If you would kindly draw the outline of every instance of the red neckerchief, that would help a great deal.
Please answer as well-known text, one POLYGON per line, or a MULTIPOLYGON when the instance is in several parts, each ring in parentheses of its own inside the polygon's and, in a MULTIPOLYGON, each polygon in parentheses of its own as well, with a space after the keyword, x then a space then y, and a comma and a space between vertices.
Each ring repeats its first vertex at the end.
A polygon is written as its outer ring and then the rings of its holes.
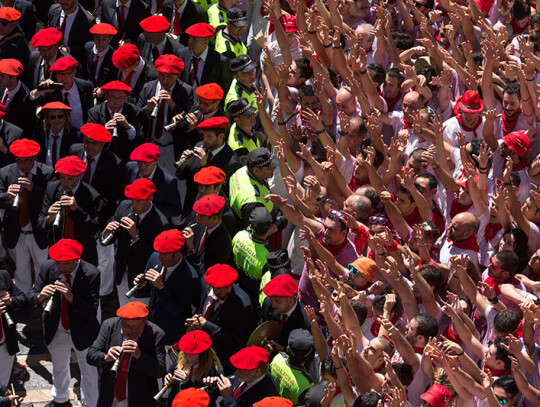
MULTIPOLYGON (((373 320, 370 330, 372 334, 374 337, 378 337, 378 336, 380 329, 381 324, 375 320, 373 320)), ((392 324, 395 325, 399 318, 399 316, 394 316, 391 321, 392 324)))
POLYGON ((434 210, 432 211, 433 215, 432 221, 435 223, 439 231, 441 232, 445 230, 445 218, 442 212, 436 203, 434 203, 434 210))
POLYGON ((447 241, 452 243, 453 246, 463 250, 470 250, 475 252, 479 252, 480 250, 477 237, 476 234, 474 234, 464 241, 458 242, 456 242, 448 238, 447 237, 447 241))
POLYGON ((500 285, 509 283, 515 285, 517 285, 521 282, 514 277, 513 276, 510 280, 504 281, 497 281, 492 277, 488 277, 484 280, 484 284, 485 283, 492 288, 493 288, 494 292, 498 295, 500 294, 500 285))
POLYGON ((528 167, 527 162, 522 158, 521 158, 520 162, 516 164, 513 164, 513 170, 518 171, 520 171, 528 167))
POLYGON ((378 368, 374 368, 373 370, 375 373, 379 373, 385 368, 385 364, 384 363, 382 364, 378 368))
POLYGON ((423 221, 423 219, 420 213, 418 208, 416 207, 409 215, 403 216, 409 226, 413 226, 423 221))
POLYGON ((403 120, 403 121, 405 125, 402 129, 405 129, 412 128, 411 122, 410 124, 406 119, 404 115, 403 120))
POLYGON ((348 242, 348 241, 349 240, 345 239, 342 244, 335 246, 327 245, 322 242, 322 237, 320 243, 329 251, 330 251, 333 256, 335 256, 342 252, 345 248, 348 242))
POLYGON ((492 377, 511 376, 511 369, 507 369, 501 370, 492 369, 484 365, 483 371, 487 373, 490 372, 491 372, 492 377))
POLYGON ((371 283, 368 282, 367 284, 360 286, 356 286, 356 290, 359 291, 363 291, 367 289, 371 286, 371 283))
POLYGON ((504 136, 509 134, 513 132, 517 123, 518 120, 521 113, 521 108, 518 113, 515 117, 514 119, 509 119, 506 115, 505 111, 503 109, 502 116, 502 126, 503 134, 504 136))
POLYGON ((488 14, 494 2, 494 0, 474 0, 484 13, 486 15, 488 14))
POLYGON ((447 50, 450 46, 449 42, 448 44, 442 44, 442 41, 441 43, 440 38, 439 33, 435 36, 436 40, 440 46, 447 50))
POLYGON ((510 23, 513 31, 512 30, 512 35, 515 36, 524 32, 525 31, 526 31, 529 26, 529 22, 530 18, 528 19, 527 24, 526 23, 523 27, 519 27, 516 23, 514 18, 513 18, 510 23))
POLYGON ((498 231, 502 229, 502 225, 500 224, 496 224, 488 223, 485 230, 484 235, 485 241, 489 242, 495 237, 498 232, 498 231))
POLYGON ((353 175, 349 184, 349 187, 353 193, 361 186, 369 184, 369 179, 363 180, 365 181, 360 181, 355 178, 353 175))
POLYGON ((467 212, 472 205, 463 205, 458 202, 456 198, 455 197, 452 203, 451 202, 450 213, 450 218, 453 218, 457 215, 464 212, 467 212))
POLYGON ((423 354, 424 348, 425 347, 421 347, 413 346, 412 347, 415 352, 415 353, 419 354, 423 354))
POLYGON ((381 94, 386 102, 388 107, 388 112, 394 111, 395 106, 399 101, 401 99, 402 95, 400 92, 397 97, 393 98, 388 98, 384 95, 384 91, 382 91, 381 94))
POLYGON ((459 113, 456 117, 461 127, 467 132, 473 132, 474 137, 477 138, 478 138, 476 131, 482 122, 482 117, 480 116, 479 115, 477 123, 474 128, 470 128, 466 127, 462 120, 462 115, 460 114, 459 113))
POLYGON ((462 342, 462 341, 457 334, 454 333, 451 328, 451 324, 449 325, 448 325, 443 334, 443 336, 444 336, 449 339, 449 340, 458 344, 462 342))

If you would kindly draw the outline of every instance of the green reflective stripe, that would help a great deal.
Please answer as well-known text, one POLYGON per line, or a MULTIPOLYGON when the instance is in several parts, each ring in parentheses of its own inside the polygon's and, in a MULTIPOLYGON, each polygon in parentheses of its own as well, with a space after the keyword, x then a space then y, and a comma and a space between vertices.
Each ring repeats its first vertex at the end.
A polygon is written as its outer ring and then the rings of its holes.
POLYGON ((246 165, 235 172, 229 181, 229 188, 230 206, 240 218, 242 216, 241 209, 244 204, 253 203, 258 202, 265 206, 269 212, 272 212, 274 205, 273 203, 264 199, 264 197, 270 193, 269 189, 264 185, 256 181, 250 177, 246 165), (255 193, 255 185, 259 191, 258 197, 255 193))
POLYGON ((267 262, 266 255, 269 251, 264 244, 255 242, 251 239, 248 231, 244 230, 236 234, 232 241, 232 251, 236 264, 250 276, 260 281, 262 273, 267 262))
POLYGON ((227 143, 233 150, 237 150, 241 148, 245 148, 250 152, 256 148, 260 147, 260 143, 258 138, 255 138, 255 141, 248 139, 244 137, 241 144, 238 137, 238 132, 236 128, 236 123, 233 123, 230 129, 228 138, 227 143))
POLYGON ((292 401, 294 405, 298 405, 300 396, 303 392, 314 384, 308 378, 301 370, 290 367, 283 353, 278 353, 271 362, 270 369, 271 374, 278 386, 280 396, 292 401))

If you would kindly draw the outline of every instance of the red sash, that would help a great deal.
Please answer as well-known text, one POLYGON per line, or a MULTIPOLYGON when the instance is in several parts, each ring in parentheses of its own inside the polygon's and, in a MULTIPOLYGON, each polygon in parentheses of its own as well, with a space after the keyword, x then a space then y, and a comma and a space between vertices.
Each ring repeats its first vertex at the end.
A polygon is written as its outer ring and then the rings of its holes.
POLYGON ((476 234, 474 234, 464 241, 458 242, 452 240, 448 238, 447 241, 452 243, 453 246, 463 250, 470 250, 475 252, 479 252, 480 250, 477 237, 476 234))

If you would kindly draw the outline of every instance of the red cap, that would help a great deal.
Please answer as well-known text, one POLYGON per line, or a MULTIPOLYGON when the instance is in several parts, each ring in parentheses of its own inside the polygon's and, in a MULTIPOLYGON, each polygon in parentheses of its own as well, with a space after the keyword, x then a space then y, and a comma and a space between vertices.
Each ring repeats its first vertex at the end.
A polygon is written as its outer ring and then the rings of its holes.
POLYGON ((201 389, 190 387, 179 392, 175 397, 172 403, 172 407, 208 407, 210 402, 210 398, 207 392, 201 389))
POLYGON ((6 109, 5 105, 1 102, 0 103, 0 119, 2 119, 6 114, 6 109))
POLYGON ((75 155, 71 155, 58 160, 55 166, 55 170, 59 173, 71 176, 76 176, 80 175, 84 173, 86 169, 86 163, 81 159, 75 155))
POLYGON ((420 396, 421 399, 427 402, 434 407, 446 407, 451 397, 449 390, 445 387, 439 384, 433 384, 427 391, 420 396))
POLYGON ((470 90, 467 90, 459 100, 458 99, 457 105, 458 109, 464 112, 469 113, 476 113, 481 112, 484 108, 484 102, 480 98, 479 92, 470 90))
POLYGON ((63 72, 67 71, 74 70, 77 68, 78 64, 76 60, 72 57, 70 56, 64 56, 66 57, 61 57, 56 60, 50 68, 49 70, 52 72, 63 72))
POLYGON ((233 366, 238 369, 247 370, 251 370, 261 368, 265 366, 268 362, 269 358, 269 354, 264 348, 257 346, 251 346, 242 349, 230 357, 230 361, 233 366))
POLYGON ((212 129, 217 128, 222 129, 226 129, 228 125, 229 121, 227 117, 218 117, 214 116, 209 119, 205 120, 199 124, 198 123, 197 129, 201 130, 208 129, 212 129))
POLYGON ((63 238, 49 248, 49 256, 52 260, 60 262, 69 261, 80 259, 83 249, 82 245, 78 242, 72 239, 63 238))
POLYGON ((220 184, 224 182, 226 178, 225 172, 219 168, 214 166, 207 166, 209 167, 204 167, 195 174, 193 178, 194 182, 203 185, 213 185, 220 184))
POLYGON ((210 101, 219 101, 223 98, 224 94, 223 90, 218 84, 214 83, 210 83, 197 87, 196 92, 195 90, 196 95, 203 99, 210 101))
POLYGON ((13 141, 9 148, 10 152, 16 157, 20 158, 24 158, 37 156, 40 150, 40 145, 35 141, 24 138, 13 141))
POLYGON ((104 23, 100 23, 92 26, 89 30, 91 34, 112 35, 116 35, 118 31, 117 31, 115 27, 110 24, 104 23))
POLYGON ((126 186, 124 191, 125 195, 128 199, 137 200, 143 200, 147 199, 156 192, 156 188, 154 184, 149 179, 143 178, 135 179, 132 184, 126 186))
POLYGON ((175 55, 169 54, 165 54, 160 56, 159 56, 155 62, 155 68, 158 72, 163 73, 174 75, 179 75, 183 72, 184 68, 184 61, 175 55))
POLYGON ((160 156, 160 150, 158 146, 154 144, 150 143, 144 143, 139 146, 135 149, 133 151, 130 156, 130 160, 136 161, 151 162, 157 160, 160 156))
POLYGON ((224 264, 215 264, 207 269, 204 276, 205 281, 213 288, 222 288, 230 286, 236 282, 238 277, 237 271, 232 267, 228 265, 224 264))
POLYGON ((116 315, 121 318, 130 320, 137 319, 141 319, 147 317, 149 313, 149 309, 147 305, 139 301, 134 301, 128 303, 121 307, 117 309, 116 315))
POLYGON ((274 278, 264 286, 263 291, 267 296, 290 297, 298 292, 298 285, 294 279, 290 275, 286 274, 282 274, 277 276, 274 278))
POLYGON ((254 403, 252 407, 293 407, 293 404, 291 400, 281 397, 275 396, 273 397, 266 397, 258 402, 254 403))
POLYGON ((139 23, 142 29, 147 32, 154 33, 165 31, 169 30, 170 26, 170 22, 164 16, 160 15, 154 15, 144 19, 139 23))
POLYGON ((101 90, 104 91, 123 91, 129 93, 132 91, 132 88, 127 85, 124 82, 116 80, 115 81, 111 81, 102 86, 101 85, 101 90))
POLYGON ((102 125, 97 123, 88 123, 83 125, 80 129, 81 133, 85 136, 98 142, 107 143, 111 141, 112 137, 111 133, 102 125))
POLYGON ((218 214, 224 207, 226 202, 225 198, 217 194, 210 194, 202 197, 193 204, 193 211, 199 215, 208 216, 212 216, 218 214))
POLYGON ((287 15, 282 15, 279 19, 283 28, 285 32, 296 32, 300 31, 298 29, 296 17, 294 15, 286 14, 287 15))
POLYGON ((21 76, 24 70, 24 68, 21 62, 16 59, 8 58, 9 59, 4 59, 0 60, 0 73, 13 76, 21 76))
POLYGON ((160 253, 173 253, 181 250, 185 243, 185 239, 181 231, 177 229, 172 229, 161 232, 154 240, 153 246, 156 251, 160 253))
POLYGON ((185 353, 190 354, 198 354, 203 352, 209 349, 212 345, 212 341, 209 335, 205 332, 201 330, 195 330, 183 335, 178 343, 179 350, 185 353))
POLYGON ((186 29, 185 34, 195 37, 203 38, 214 37, 216 31, 214 27, 210 24, 201 22, 202 23, 197 23, 192 25, 186 29))
POLYGON ((129 43, 121 46, 116 50, 113 54, 112 60, 115 67, 121 69, 125 69, 130 67, 136 64, 139 59, 140 54, 138 49, 134 44, 129 43))
POLYGON ((58 29, 51 27, 45 28, 39 31, 32 37, 31 41, 31 45, 36 48, 42 46, 46 47, 56 45, 61 41, 62 37, 62 33, 58 29))
POLYGON ((56 101, 58 102, 51 102, 46 104, 41 108, 41 112, 44 112, 52 110, 60 110, 69 112, 72 111, 72 108, 68 106, 61 102, 56 101))
POLYGON ((2 19, 10 22, 18 20, 21 16, 21 12, 11 7, 1 7, 0 10, 0 19, 2 19))
POLYGON ((508 134, 503 137, 503 141, 508 148, 513 152, 517 154, 518 156, 523 157, 531 147, 531 142, 525 130, 520 130, 508 134))

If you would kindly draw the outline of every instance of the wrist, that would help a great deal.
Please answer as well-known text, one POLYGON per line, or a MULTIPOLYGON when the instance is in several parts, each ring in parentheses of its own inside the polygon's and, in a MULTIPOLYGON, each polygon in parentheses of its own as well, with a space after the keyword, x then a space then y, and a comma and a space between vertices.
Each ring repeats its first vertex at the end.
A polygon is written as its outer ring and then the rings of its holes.
POLYGON ((462 348, 460 353, 456 353, 456 356, 462 356, 464 354, 464 350, 462 348))
POLYGON ((491 298, 487 298, 487 300, 490 304, 494 305, 498 303, 499 299, 497 294, 495 294, 495 296, 491 298))
POLYGON ((332 45, 332 43, 330 43, 326 45, 323 45, 324 48, 330 48, 332 45))

